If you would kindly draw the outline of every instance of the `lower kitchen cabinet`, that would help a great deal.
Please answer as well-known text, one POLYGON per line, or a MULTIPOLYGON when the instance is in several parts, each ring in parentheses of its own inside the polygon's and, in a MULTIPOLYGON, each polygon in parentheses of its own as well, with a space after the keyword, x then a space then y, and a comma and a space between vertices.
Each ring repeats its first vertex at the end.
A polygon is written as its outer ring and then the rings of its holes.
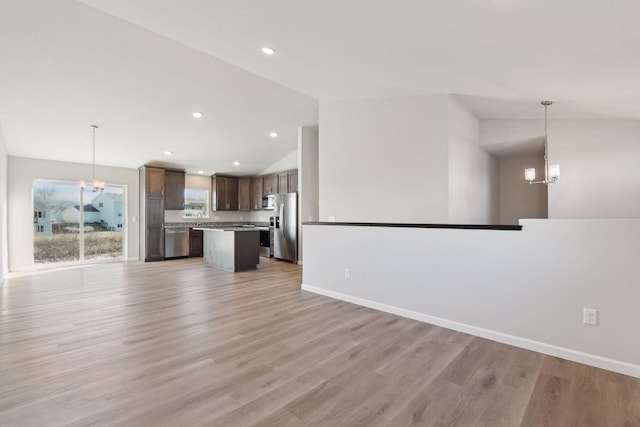
POLYGON ((203 230, 196 230, 190 229, 189 244, 190 242, 189 255, 191 257, 203 257, 203 230))
POLYGON ((165 256, 164 239, 164 197, 155 197, 147 196, 145 200, 145 261, 155 261, 164 260, 165 256))

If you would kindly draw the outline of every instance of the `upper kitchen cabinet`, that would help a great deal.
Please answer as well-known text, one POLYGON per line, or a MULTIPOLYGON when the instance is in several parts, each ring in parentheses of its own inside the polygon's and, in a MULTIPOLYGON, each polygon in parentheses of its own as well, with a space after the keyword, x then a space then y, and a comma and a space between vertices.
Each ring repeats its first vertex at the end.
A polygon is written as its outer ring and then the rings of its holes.
POLYGON ((212 178, 212 209, 215 211, 229 210, 234 211, 238 210, 238 178, 214 175, 212 178))
POLYGON ((275 175, 267 175, 263 177, 263 196, 265 196, 277 193, 278 186, 277 175, 278 174, 273 174, 275 175))
POLYGON ((169 210, 184 210, 185 171, 165 170, 164 176, 165 198, 165 204, 164 209, 169 210))
POLYGON ((263 186, 264 181, 263 177, 255 177, 251 179, 251 210, 261 210, 262 208, 263 186))
POLYGON ((290 193, 297 192, 298 190, 298 172, 297 170, 293 170, 288 173, 288 192, 290 193))
POLYGON ((251 190, 251 178, 238 178, 238 210, 243 211, 250 211, 252 207, 251 190))
POLYGON ((280 194, 288 193, 288 175, 287 171, 282 173, 278 174, 278 188, 277 193, 280 194))
POLYGON ((165 170, 161 168, 149 167, 148 166, 144 168, 145 178, 145 184, 146 196, 157 197, 164 197, 165 181, 165 170))
POLYGON ((278 173, 278 193, 290 193, 297 192, 298 188, 298 173, 297 169, 289 171, 278 173))

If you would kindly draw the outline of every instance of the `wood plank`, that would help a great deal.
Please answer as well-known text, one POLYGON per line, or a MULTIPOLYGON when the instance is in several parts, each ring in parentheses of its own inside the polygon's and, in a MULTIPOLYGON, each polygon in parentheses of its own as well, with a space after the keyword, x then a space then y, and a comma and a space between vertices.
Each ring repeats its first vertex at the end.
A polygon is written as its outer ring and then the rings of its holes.
POLYGON ((11 277, 3 284, 0 300, 0 425, 287 425, 512 425, 535 426, 640 425, 640 380, 502 344, 301 291, 301 266, 262 258, 257 270, 235 274, 205 267, 200 259, 187 259, 154 263, 110 263, 11 277))

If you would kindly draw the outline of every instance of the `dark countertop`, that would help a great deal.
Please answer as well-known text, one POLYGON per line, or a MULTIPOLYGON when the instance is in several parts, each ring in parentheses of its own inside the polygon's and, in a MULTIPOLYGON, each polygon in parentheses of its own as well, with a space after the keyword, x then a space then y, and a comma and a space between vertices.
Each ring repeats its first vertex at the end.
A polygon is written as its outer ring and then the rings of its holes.
POLYGON ((261 231, 256 227, 193 227, 192 226, 193 230, 198 230, 216 232, 230 232, 228 231, 237 232, 256 232, 261 231))
POLYGON ((262 228, 265 227, 268 231, 269 223, 267 222, 212 222, 214 221, 206 222, 200 222, 198 225, 195 221, 193 222, 179 222, 165 223, 165 228, 182 228, 186 227, 191 228, 205 229, 212 228, 227 228, 231 227, 242 228, 255 228, 259 229, 258 227, 262 228))
POLYGON ((424 228, 447 229, 466 229, 489 230, 495 230, 518 231, 522 230, 522 225, 493 225, 471 224, 431 224, 409 223, 376 223, 342 222, 303 222, 303 225, 341 226, 381 227, 402 228, 424 228))

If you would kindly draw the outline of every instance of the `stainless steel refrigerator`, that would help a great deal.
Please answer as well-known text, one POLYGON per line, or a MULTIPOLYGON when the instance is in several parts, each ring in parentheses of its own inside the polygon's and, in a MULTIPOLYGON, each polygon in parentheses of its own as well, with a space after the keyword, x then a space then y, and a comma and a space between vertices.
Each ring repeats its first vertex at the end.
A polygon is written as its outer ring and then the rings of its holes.
POLYGON ((297 193, 288 193, 286 194, 279 194, 275 195, 274 206, 275 221, 274 228, 274 257, 279 259, 297 262, 297 229, 298 225, 297 214, 297 193))

